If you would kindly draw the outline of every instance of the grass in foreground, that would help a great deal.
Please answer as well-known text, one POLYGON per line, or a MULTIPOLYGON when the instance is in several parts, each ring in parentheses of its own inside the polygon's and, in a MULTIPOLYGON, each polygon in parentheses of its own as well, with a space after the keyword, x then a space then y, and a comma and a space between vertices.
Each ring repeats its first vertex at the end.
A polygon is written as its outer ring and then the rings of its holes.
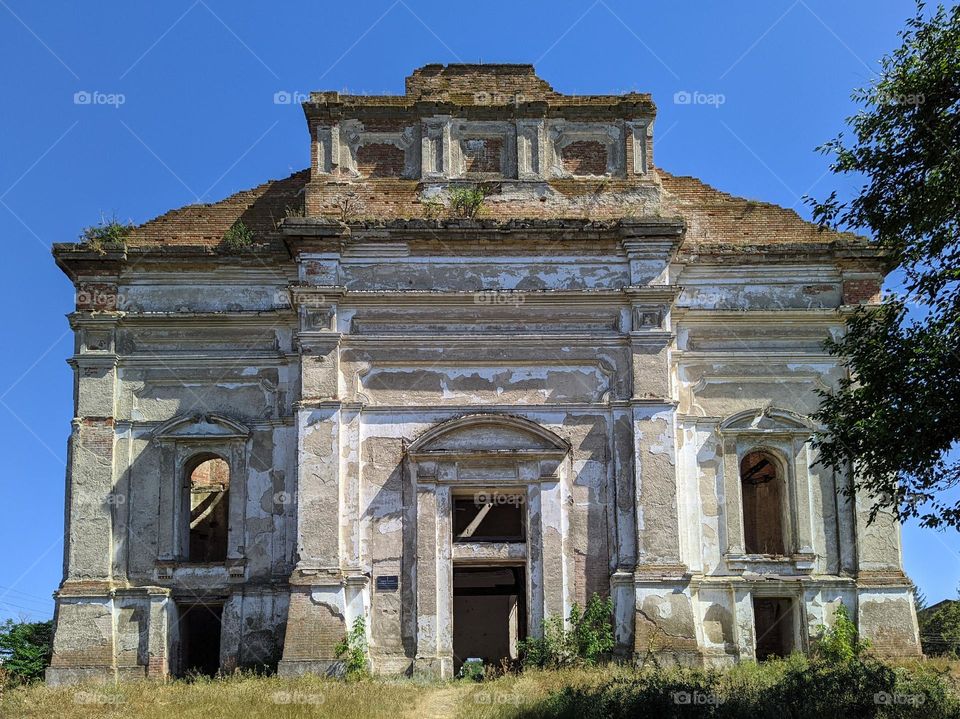
POLYGON ((478 683, 470 681, 430 682, 403 678, 344 681, 310 676, 299 678, 259 677, 240 674, 213 680, 153 682, 56 688, 35 684, 7 691, 0 701, 0 716, 4 719, 67 717, 77 718, 210 719, 332 717, 336 719, 462 717, 492 719, 627 717, 632 719, 682 717, 740 718, 842 717, 846 719, 897 718, 952 719, 960 716, 956 662, 912 662, 899 665, 859 662, 836 666, 817 664, 798 654, 786 660, 758 664, 746 663, 725 671, 669 669, 640 671, 620 666, 524 672, 478 683))

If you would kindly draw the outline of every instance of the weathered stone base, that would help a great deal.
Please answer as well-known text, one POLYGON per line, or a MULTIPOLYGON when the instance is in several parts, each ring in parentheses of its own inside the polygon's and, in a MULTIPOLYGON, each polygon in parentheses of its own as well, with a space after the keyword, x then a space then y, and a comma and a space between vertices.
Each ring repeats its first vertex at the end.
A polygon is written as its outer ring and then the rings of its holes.
POLYGON ((80 588, 66 584, 58 595, 53 654, 47 676, 50 683, 61 684, 102 680, 107 681, 150 678, 163 679, 180 672, 181 623, 183 607, 206 603, 222 607, 220 654, 220 668, 227 673, 238 667, 272 666, 281 655, 287 611, 287 591, 285 587, 251 588, 231 593, 225 590, 212 597, 189 592, 183 601, 176 599, 168 587, 106 588, 103 594, 81 593, 80 588))
POLYGON ((454 663, 452 657, 417 657, 414 662, 412 672, 414 676, 435 679, 449 679, 454 677, 454 663))
POLYGON ((635 583, 635 631, 634 642, 635 654, 640 657, 655 656, 659 661, 695 666, 701 664, 693 599, 685 582, 668 580, 657 582, 645 578, 635 583))
POLYGON ((283 677, 295 677, 310 674, 322 676, 335 677, 343 676, 346 667, 342 661, 334 659, 316 659, 314 660, 281 660, 278 665, 277 674, 283 677))
POLYGON ((374 675, 383 676, 412 676, 414 672, 414 660, 407 656, 399 655, 397 656, 371 656, 371 671, 374 675))
POLYGON ((62 666, 58 667, 48 667, 45 674, 45 683, 51 686, 61 686, 82 683, 113 683, 117 681, 128 681, 141 680, 147 677, 146 667, 132 667, 90 666, 62 666))
POLYGON ((918 657, 922 654, 918 639, 918 628, 915 611, 913 594, 909 587, 886 586, 861 589, 858 596, 858 610, 856 619, 862 635, 870 640, 872 652, 878 656, 889 657, 918 657))

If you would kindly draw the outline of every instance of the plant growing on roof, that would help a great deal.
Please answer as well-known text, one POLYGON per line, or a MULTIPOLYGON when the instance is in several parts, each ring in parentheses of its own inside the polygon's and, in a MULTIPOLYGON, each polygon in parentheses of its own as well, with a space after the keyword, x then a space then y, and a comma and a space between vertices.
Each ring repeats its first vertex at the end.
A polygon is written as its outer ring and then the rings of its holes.
POLYGON ((458 187, 451 189, 449 193, 450 199, 450 209, 453 216, 463 218, 475 218, 482 208, 487 195, 487 193, 484 188, 475 185, 471 187, 458 187))
POLYGON ((366 209, 366 206, 362 199, 356 196, 356 192, 347 192, 339 198, 336 204, 339 214, 339 218, 342 223, 346 223, 356 218, 358 214, 366 209))
POLYGON ((246 225, 242 219, 237 219, 224 234, 220 244, 221 248, 227 252, 236 253, 248 248, 253 244, 254 238, 254 234, 246 225))
POLYGON ((444 209, 443 203, 437 200, 428 199, 421 202, 423 217, 430 220, 438 218, 444 209))
POLYGON ((133 228, 133 224, 129 222, 125 223, 119 221, 115 214, 108 218, 101 213, 101 218, 98 224, 83 228, 80 235, 80 240, 90 249, 103 255, 108 246, 124 247, 127 238, 133 228))

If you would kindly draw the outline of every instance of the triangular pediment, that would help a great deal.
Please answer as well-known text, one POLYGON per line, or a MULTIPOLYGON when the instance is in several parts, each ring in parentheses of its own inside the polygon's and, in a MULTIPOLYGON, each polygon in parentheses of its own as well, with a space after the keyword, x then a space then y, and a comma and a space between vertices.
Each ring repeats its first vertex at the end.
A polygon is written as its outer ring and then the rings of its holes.
POLYGON ((721 431, 764 432, 808 432, 813 430, 813 425, 808 419, 794 412, 773 407, 766 407, 743 411, 731 416, 720 423, 719 427, 721 431))
POLYGON ((419 437, 410 447, 412 453, 480 453, 514 451, 539 452, 567 452, 570 446, 560 437, 538 424, 527 419, 510 415, 482 414, 470 415, 445 422, 432 428, 419 437))
POLYGON ((209 413, 187 416, 180 416, 172 419, 159 427, 154 433, 154 439, 221 439, 244 438, 249 436, 250 430, 242 424, 221 415, 209 413))

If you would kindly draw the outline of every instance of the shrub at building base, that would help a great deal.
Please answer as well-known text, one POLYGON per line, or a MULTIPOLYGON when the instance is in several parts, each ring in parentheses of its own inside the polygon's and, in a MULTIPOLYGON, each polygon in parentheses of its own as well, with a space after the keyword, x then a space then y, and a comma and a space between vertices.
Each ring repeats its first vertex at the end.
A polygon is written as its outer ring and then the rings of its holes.
POLYGON ((896 669, 876 660, 860 660, 834 664, 796 654, 784 660, 775 660, 759 665, 745 665, 725 672, 677 668, 669 669, 658 668, 629 677, 615 679, 598 687, 568 688, 551 696, 525 716, 579 719, 625 719, 697 717, 716 719, 820 719, 839 717, 847 719, 900 718, 946 719, 960 717, 960 704, 943 679, 933 671, 896 669))
POLYGON ((529 638, 518 643, 524 667, 551 668, 580 665, 593 665, 607 656, 614 646, 614 638, 612 618, 613 604, 609 596, 605 599, 594 593, 583 610, 574 602, 566 622, 559 616, 551 616, 544 621, 542 636, 529 638))
POLYGON ((547 699, 531 716, 585 719, 700 717, 720 719, 818 719, 822 717, 843 717, 847 719, 868 719, 885 717, 939 719, 960 717, 960 701, 941 676, 933 670, 896 668, 868 656, 869 643, 861 638, 844 605, 837 607, 831 628, 821 625, 811 659, 798 653, 782 660, 772 660, 759 665, 746 663, 726 671, 658 667, 632 676, 618 677, 598 687, 567 688, 547 699))
POLYGON ((368 676, 368 648, 366 636, 366 623, 364 617, 357 617, 354 621, 350 630, 336 646, 334 650, 336 658, 344 663, 344 676, 349 679, 357 679, 368 676))

